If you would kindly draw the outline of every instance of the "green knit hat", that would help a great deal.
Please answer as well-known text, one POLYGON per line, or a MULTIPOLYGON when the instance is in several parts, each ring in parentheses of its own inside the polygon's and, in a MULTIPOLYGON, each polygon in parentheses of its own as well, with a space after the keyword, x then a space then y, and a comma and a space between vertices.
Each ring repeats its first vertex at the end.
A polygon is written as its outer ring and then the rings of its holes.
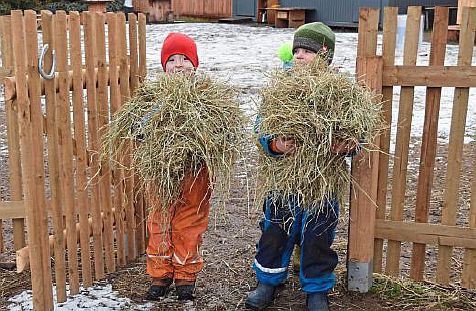
POLYGON ((305 24, 298 28, 294 34, 293 47, 293 53, 298 48, 304 48, 319 53, 317 52, 327 51, 327 55, 329 62, 331 62, 334 54, 335 44, 335 35, 333 31, 326 25, 320 22, 315 22, 311 23, 305 24))

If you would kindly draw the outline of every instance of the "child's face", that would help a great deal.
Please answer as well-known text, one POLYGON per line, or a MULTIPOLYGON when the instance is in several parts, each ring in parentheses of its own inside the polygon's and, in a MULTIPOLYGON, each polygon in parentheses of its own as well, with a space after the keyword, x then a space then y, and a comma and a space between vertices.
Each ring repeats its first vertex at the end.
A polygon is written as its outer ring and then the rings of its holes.
POLYGON ((294 52, 293 56, 295 64, 308 64, 312 63, 315 58, 317 54, 316 52, 303 48, 296 48, 294 52))
POLYGON ((171 56, 170 56, 166 63, 165 70, 167 74, 180 72, 187 73, 192 73, 195 69, 192 63, 188 58, 183 55, 179 54, 175 54, 171 56))

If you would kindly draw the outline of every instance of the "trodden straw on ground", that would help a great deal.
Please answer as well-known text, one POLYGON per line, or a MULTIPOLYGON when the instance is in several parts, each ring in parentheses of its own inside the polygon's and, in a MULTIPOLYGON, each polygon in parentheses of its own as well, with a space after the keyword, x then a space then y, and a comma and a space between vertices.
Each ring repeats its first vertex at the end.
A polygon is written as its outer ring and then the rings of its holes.
MULTIPOLYGON (((261 121, 259 125, 261 133, 295 139, 296 145, 294 151, 283 157, 273 157, 262 155, 259 162, 257 202, 261 202, 267 196, 271 196, 275 199, 282 197, 291 197, 298 200, 300 205, 314 212, 319 212, 322 202, 330 196, 336 197, 341 203, 351 176, 344 156, 332 154, 330 145, 339 141, 352 143, 365 142, 372 142, 384 125, 381 116, 381 99, 367 88, 357 84, 349 77, 335 72, 332 68, 328 68, 322 59, 318 57, 312 65, 295 66, 291 71, 278 70, 272 73, 270 83, 261 91, 262 101, 259 111, 261 121)), ((362 152, 370 151, 373 147, 366 146, 362 152)))
POLYGON ((143 186, 153 190, 160 200, 160 205, 151 208, 165 210, 178 199, 181 191, 181 183, 186 173, 196 174, 203 164, 208 168, 211 185, 221 200, 226 200, 233 171, 235 160, 239 158, 245 135, 246 120, 239 106, 235 90, 225 83, 213 81, 205 75, 192 76, 184 74, 161 75, 154 81, 144 83, 136 92, 132 99, 121 108, 113 117, 103 141, 103 155, 109 155, 116 165, 126 156, 127 150, 132 150, 132 168, 139 175, 143 186), (129 149, 130 141, 137 141, 133 149, 129 149))

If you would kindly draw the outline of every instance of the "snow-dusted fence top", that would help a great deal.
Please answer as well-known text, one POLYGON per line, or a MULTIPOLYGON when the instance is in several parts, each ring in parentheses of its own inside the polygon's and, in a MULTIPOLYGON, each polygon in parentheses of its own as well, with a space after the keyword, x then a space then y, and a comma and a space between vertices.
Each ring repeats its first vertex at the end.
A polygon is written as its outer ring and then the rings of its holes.
POLYGON ((14 246, 17 253, 17 270, 21 271, 29 264, 31 268, 34 310, 53 310, 51 259, 54 255, 54 271, 58 302, 66 301, 66 282, 72 295, 79 293, 80 279, 84 287, 91 286, 94 279, 103 279, 106 272, 114 272, 117 265, 122 266, 145 251, 144 205, 140 195, 134 191, 134 179, 127 170, 111 171, 107 163, 99 163, 100 136, 112 113, 124 103, 146 74, 145 27, 145 15, 128 14, 128 26, 124 14, 84 12, 81 16, 76 12, 67 13, 59 11, 54 15, 44 10, 39 20, 35 11, 12 11, 11 15, 0 18, 3 72, 8 74, 4 81, 8 137, 11 201, 0 202, 0 219, 14 219, 14 246), (22 219, 26 219, 28 240, 26 247, 22 219), (42 40, 37 34, 41 28, 42 40), (43 49, 39 58, 39 45, 43 49))
POLYGON ((445 66, 448 25, 448 8, 436 7, 428 66, 416 66, 418 54, 421 7, 409 7, 406 25, 403 59, 403 65, 396 65, 397 8, 387 7, 384 13, 382 55, 377 55, 379 10, 373 9, 362 9, 360 14, 357 74, 359 78, 370 83, 376 90, 382 92, 384 104, 383 111, 389 126, 377 143, 382 151, 379 157, 365 162, 355 162, 354 177, 361 181, 369 197, 354 189, 351 201, 349 260, 349 284, 354 290, 366 291, 371 283, 371 271, 382 272, 385 261, 385 273, 396 276, 402 274, 402 242, 412 242, 412 247, 408 252, 411 259, 409 275, 413 280, 423 280, 425 276, 436 279, 438 283, 447 284, 452 280, 468 288, 476 288, 476 177, 476 162, 468 151, 475 145, 463 147, 470 89, 476 87, 476 69, 472 64, 476 25, 476 8, 464 7, 462 13, 457 66, 445 66), (426 86, 426 94, 424 124, 422 136, 418 138, 416 145, 421 144, 418 175, 416 181, 416 203, 406 200, 409 190, 407 180, 415 86, 426 86), (442 178, 444 191, 442 198, 435 200, 432 193, 438 185, 433 183, 434 175, 443 175, 436 167, 440 102, 443 87, 454 87, 451 124, 447 154, 446 175, 442 178), (392 108, 395 86, 400 86, 395 153, 389 158, 392 117, 392 108), (473 171, 471 193, 465 203, 462 199, 461 178, 462 162, 470 161, 473 171), (462 263, 458 268, 453 260, 454 248, 462 254, 462 263), (436 269, 424 271, 428 262, 435 262, 436 269), (434 212, 435 216, 429 217, 429 210, 434 212), (437 250, 426 253, 430 247, 437 250))

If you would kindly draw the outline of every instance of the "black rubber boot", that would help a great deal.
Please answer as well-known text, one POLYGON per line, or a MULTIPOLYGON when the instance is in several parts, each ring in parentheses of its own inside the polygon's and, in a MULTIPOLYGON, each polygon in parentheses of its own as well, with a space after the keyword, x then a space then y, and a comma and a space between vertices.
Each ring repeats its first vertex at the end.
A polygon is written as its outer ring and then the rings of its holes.
POLYGON ((195 287, 195 285, 176 285, 176 291, 178 296, 178 300, 184 301, 185 300, 193 300, 194 298, 193 294, 195 287))
POLYGON ((306 303, 308 311, 329 311, 328 298, 327 293, 315 293, 311 294, 307 295, 306 303))
POLYGON ((259 283, 256 289, 249 294, 245 302, 246 307, 255 310, 264 310, 273 303, 275 295, 275 286, 259 283))
POLYGON ((156 285, 152 284, 149 288, 146 294, 145 299, 147 300, 151 300, 153 301, 158 300, 163 297, 165 297, 169 290, 169 287, 172 283, 172 279, 163 279, 161 283, 164 285, 156 285))

